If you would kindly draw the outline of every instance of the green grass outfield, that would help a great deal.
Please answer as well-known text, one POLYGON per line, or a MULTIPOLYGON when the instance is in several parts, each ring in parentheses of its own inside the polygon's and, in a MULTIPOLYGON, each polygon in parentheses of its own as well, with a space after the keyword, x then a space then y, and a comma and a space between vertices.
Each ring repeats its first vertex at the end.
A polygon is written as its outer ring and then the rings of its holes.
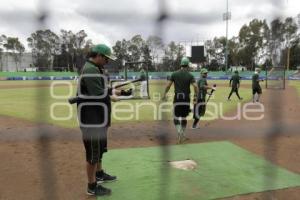
MULTIPOLYGON (((36 85, 40 85, 52 83, 74 83, 74 81, 7 81, 3 81, 0 85, 13 86, 14 84, 15 87, 0 90, 0 114, 19 118, 37 122, 42 122, 69 128, 78 127, 76 113, 76 105, 70 106, 67 102, 67 98, 57 99, 51 97, 51 89, 48 87, 35 87, 36 85), (54 115, 59 118, 65 118, 70 116, 70 119, 58 120, 52 118, 50 114, 51 106, 54 108, 53 111, 54 115), (18 88, 17 85, 33 85, 28 88, 18 88), (44 113, 42 117, 38 115, 40 112, 44 113)), ((112 110, 128 109, 133 109, 129 112, 124 113, 118 112, 113 113, 113 123, 151 121, 157 119, 158 112, 154 113, 156 109, 152 106, 159 104, 160 101, 156 101, 154 96, 157 96, 164 91, 165 81, 151 81, 150 84, 151 100, 123 100, 112 104, 119 109, 114 109, 112 110), (126 117, 131 116, 130 120, 126 117), (140 109, 136 108, 140 105, 140 109)), ((223 113, 226 113, 232 110, 235 110, 238 103, 237 97, 233 94, 231 103, 226 101, 230 88, 226 86, 227 87, 218 87, 213 98, 212 98, 210 102, 216 102, 218 106, 222 107, 223 113)), ((75 94, 75 85, 72 85, 70 89, 68 85, 60 86, 52 86, 53 93, 58 96, 62 95, 66 96, 75 94)), ((240 91, 241 96, 244 97, 244 102, 249 100, 251 97, 251 88, 241 88, 240 91)), ((228 85, 228 81, 208 81, 210 84, 217 83, 217 85, 224 84, 228 85)), ((163 119, 170 120, 171 118, 171 112, 165 114, 163 119)), ((208 106, 208 112, 215 109, 211 106, 208 106)), ((249 84, 249 81, 244 81, 243 84, 249 84)), ((172 97, 169 98, 170 106, 172 101, 172 97)), ((214 119, 219 118, 215 114, 214 119)), ((169 93, 172 94, 172 88, 169 93)))
POLYGON ((105 165, 110 170, 109 172, 118 176, 118 181, 111 183, 103 184, 113 190, 111 197, 102 197, 98 199, 147 200, 161 199, 168 200, 181 200, 185 199, 194 200, 204 200, 228 197, 238 195, 286 188, 300 186, 300 176, 296 174, 272 164, 264 159, 241 148, 229 142, 215 142, 198 144, 178 145, 168 147, 170 161, 176 161, 188 159, 194 160, 198 165, 196 169, 192 171, 187 171, 171 168, 163 158, 162 149, 158 147, 110 150, 105 158, 105 165), (162 194, 168 194, 162 198, 162 194))

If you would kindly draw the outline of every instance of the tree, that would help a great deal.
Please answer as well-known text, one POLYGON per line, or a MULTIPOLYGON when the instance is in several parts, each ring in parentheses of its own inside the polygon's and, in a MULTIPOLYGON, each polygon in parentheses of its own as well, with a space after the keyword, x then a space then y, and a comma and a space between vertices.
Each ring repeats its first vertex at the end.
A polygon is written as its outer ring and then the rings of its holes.
POLYGON ((89 48, 93 45, 91 40, 87 40, 87 35, 84 30, 80 30, 79 32, 75 33, 71 31, 63 30, 63 28, 60 32, 61 53, 62 55, 60 56, 64 56, 67 61, 64 66, 60 66, 67 69, 73 72, 75 68, 79 72, 83 65, 85 60, 85 56, 87 53, 87 48, 89 48))
POLYGON ((77 69, 82 69, 80 68, 84 65, 85 59, 85 48, 92 45, 92 41, 90 40, 86 40, 87 35, 84 30, 81 30, 75 34, 75 38, 74 41, 75 45, 74 46, 75 52, 73 66, 77 69))
POLYGON ((228 65, 231 66, 236 66, 240 65, 240 61, 238 55, 239 50, 240 46, 238 41, 238 37, 234 37, 228 41, 228 47, 229 51, 228 58, 228 65))
POLYGON ((20 64, 22 56, 25 50, 25 49, 24 45, 20 42, 18 38, 14 37, 7 37, 6 40, 3 45, 6 49, 7 53, 12 57, 16 65, 16 69, 18 72, 18 64, 20 64))
POLYGON ((291 43, 290 52, 290 67, 291 65, 290 69, 296 70, 300 65, 300 39, 298 36, 297 39, 291 43))
POLYGON ((55 33, 48 29, 46 30, 39 30, 34 33, 33 32, 29 38, 27 38, 28 44, 28 45, 32 50, 32 54, 34 62, 34 65, 38 67, 41 70, 51 70, 53 57, 59 53, 60 49, 60 43, 59 38, 55 33))
MULTIPOLYGON (((117 59, 117 64, 118 62, 120 66, 123 62, 137 62, 141 61, 145 62, 149 62, 151 63, 151 50, 149 46, 146 42, 141 36, 142 35, 135 35, 129 40, 124 39, 121 41, 117 41, 113 47, 112 47, 114 52, 117 59)), ((130 68, 135 71, 139 70, 139 65, 131 65, 130 68)), ((147 67, 151 69, 151 65, 147 67)))
MULTIPOLYGON (((124 39, 121 41, 117 41, 113 47, 112 48, 116 57, 116 62, 120 64, 119 65, 120 67, 123 63, 124 62, 128 62, 130 61, 130 57, 128 51, 129 41, 127 41, 124 39)), ((118 69, 119 72, 122 69, 118 69)))
POLYGON ((61 44, 60 53, 54 56, 53 65, 55 70, 60 71, 64 71, 69 68, 70 65, 71 67, 72 62, 72 58, 71 54, 67 52, 65 44, 61 44))
POLYGON ((82 69, 87 56, 90 50, 93 45, 93 43, 91 39, 87 39, 85 42, 84 46, 83 47, 82 49, 81 47, 80 53, 81 59, 80 57, 82 64, 78 64, 77 62, 77 69, 78 73, 80 73, 82 69))
POLYGON ((157 70, 157 65, 160 61, 160 56, 163 52, 163 48, 164 48, 163 42, 161 38, 157 36, 149 36, 146 41, 146 43, 148 46, 150 50, 151 54, 151 58, 153 62, 154 68, 155 69, 157 70))
POLYGON ((62 29, 61 31, 60 29, 60 40, 61 46, 60 57, 64 60, 61 64, 61 61, 59 67, 62 68, 66 68, 71 71, 75 71, 73 69, 73 63, 75 52, 74 44, 75 42, 75 36, 73 32, 62 29))
POLYGON ((214 65, 215 64, 217 63, 219 64, 217 65, 224 64, 225 60, 225 55, 226 39, 227 38, 223 37, 218 38, 216 37, 212 40, 207 40, 205 43, 206 50, 209 58, 210 64, 209 62, 209 66, 213 60, 214 65))
POLYGON ((287 69, 289 69, 290 65, 290 49, 293 41, 297 40, 297 25, 294 21, 293 18, 289 17, 287 19, 286 17, 284 24, 283 23, 284 32, 283 30, 284 45, 286 52, 286 60, 287 69))
POLYGON ((260 62, 262 52, 268 42, 268 35, 269 29, 265 20, 261 21, 263 20, 254 19, 248 24, 250 25, 243 25, 239 32, 239 40, 241 44, 240 43, 242 50, 241 48, 240 56, 242 56, 244 61, 247 66, 251 66, 252 70, 254 70, 255 65, 260 62))
POLYGON ((176 70, 180 66, 180 62, 182 58, 184 55, 184 48, 182 45, 178 44, 177 44, 173 41, 172 41, 166 46, 165 50, 165 54, 162 61, 163 63, 163 70, 172 71, 176 70))
POLYGON ((276 19, 271 22, 271 28, 270 26, 271 31, 270 38, 270 44, 269 46, 271 54, 271 58, 273 66, 278 66, 283 65, 283 61, 281 60, 281 56, 278 56, 282 54, 282 53, 284 38, 284 24, 279 20, 281 19, 276 19))
POLYGON ((151 50, 147 43, 143 43, 143 45, 141 49, 142 55, 142 59, 143 61, 149 63, 147 64, 143 64, 143 67, 148 67, 148 70, 153 70, 156 68, 153 68, 152 61, 151 50))
MULTIPOLYGON (((141 36, 142 35, 137 35, 133 36, 129 43, 128 50, 128 52, 130 56, 130 61, 136 62, 138 61, 142 61, 142 48, 145 42, 141 36)), ((138 66, 132 66, 135 68, 132 70, 138 70, 137 67, 138 66)))

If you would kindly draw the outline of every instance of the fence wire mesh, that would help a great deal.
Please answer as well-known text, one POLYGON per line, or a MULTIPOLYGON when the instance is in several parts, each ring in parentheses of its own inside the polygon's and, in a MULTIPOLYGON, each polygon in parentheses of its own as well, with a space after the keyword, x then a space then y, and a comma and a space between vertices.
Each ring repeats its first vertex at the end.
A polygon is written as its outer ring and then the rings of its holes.
MULTIPOLYGON (((141 14, 136 15, 130 11, 124 10, 117 12, 110 12, 107 8, 106 12, 99 12, 97 11, 89 13, 90 17, 94 18, 106 24, 106 27, 113 23, 116 27, 124 21, 130 20, 133 24, 137 24, 151 21, 153 25, 153 34, 161 37, 163 42, 169 40, 166 36, 165 30, 175 22, 183 25, 191 23, 197 24, 208 19, 206 13, 192 14, 186 10, 180 13, 173 13, 168 6, 169 1, 163 0, 157 0, 156 4, 157 6, 155 17, 141 14)), ((57 180, 60 178, 55 171, 55 164, 52 162, 53 154, 50 141, 53 134, 51 131, 38 123, 38 128, 36 134, 38 135, 39 151, 39 173, 41 177, 43 188, 43 199, 60 199, 60 195, 57 190, 57 180)), ((282 119, 282 107, 284 104, 281 91, 272 90, 268 92, 270 96, 280 96, 280 98, 272 98, 268 107, 277 108, 272 110, 268 119, 268 124, 265 130, 259 132, 264 134, 264 157, 271 162, 276 163, 277 157, 277 147, 280 136, 284 131, 282 119)), ((175 131, 171 128, 165 128, 166 124, 170 123, 169 118, 164 112, 162 118, 158 123, 159 124, 155 130, 160 148, 161 164, 159 176, 161 186, 159 193, 162 200, 172 199, 170 192, 169 184, 171 177, 169 162, 172 157, 172 151, 170 147, 172 143, 172 135, 175 131)), ((52 15, 51 10, 57 8, 51 8, 46 0, 39 0, 38 5, 39 13, 36 20, 37 29, 45 29, 50 28, 46 22, 52 15)), ((284 69, 278 71, 274 70, 271 72, 267 70, 267 88, 285 88, 285 76, 284 69)), ((43 111, 45 104, 49 101, 47 91, 38 88, 36 91, 37 101, 35 104, 38 112, 36 116, 37 121, 48 121, 43 119, 47 117, 43 111)), ((206 132, 211 132, 216 136, 217 140, 221 140, 225 138, 227 133, 234 135, 239 135, 241 131, 228 127, 207 127, 206 132), (220 132, 219 136, 214 133, 220 132)), ((266 179, 264 183, 267 188, 277 183, 277 173, 276 169, 272 168, 264 171, 266 179)), ((246 139, 251 139, 255 133, 244 126, 242 131, 246 139)), ((272 192, 264 193, 263 199, 276 199, 272 192)), ((163 97, 163 90, 153 91, 158 93, 163 97)), ((157 101, 157 108, 161 102, 157 101)), ((278 57, 281 56, 276 54, 272 56, 278 57)), ((194 6, 201 6, 201 1, 200 3, 194 6)), ((277 4, 283 4, 280 0, 277 4)), ((97 2, 101 5, 104 2, 97 2)), ((162 74, 167 77, 167 73, 162 74)), ((76 197, 71 198, 76 200, 76 197)))

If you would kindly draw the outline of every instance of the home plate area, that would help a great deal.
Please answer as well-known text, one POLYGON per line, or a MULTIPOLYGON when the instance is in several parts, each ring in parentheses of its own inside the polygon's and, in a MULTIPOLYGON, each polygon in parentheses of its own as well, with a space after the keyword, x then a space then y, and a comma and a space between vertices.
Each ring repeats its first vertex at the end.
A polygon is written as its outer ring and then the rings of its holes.
POLYGON ((150 200, 159 199, 163 196, 166 199, 175 200, 190 199, 201 200, 222 198, 245 194, 267 191, 300 186, 300 176, 297 174, 275 165, 258 156, 232 143, 225 141, 196 144, 176 145, 165 148, 156 147, 119 149, 109 151, 105 157, 107 169, 110 169, 110 173, 118 175, 118 182, 104 184, 113 190, 113 195, 106 197, 101 197, 101 199, 118 199, 127 200, 137 199, 150 200))

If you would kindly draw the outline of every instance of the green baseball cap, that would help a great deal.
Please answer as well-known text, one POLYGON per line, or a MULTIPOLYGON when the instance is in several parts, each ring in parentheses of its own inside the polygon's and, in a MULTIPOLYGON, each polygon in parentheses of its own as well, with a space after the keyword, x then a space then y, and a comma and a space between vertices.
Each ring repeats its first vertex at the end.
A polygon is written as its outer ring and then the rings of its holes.
POLYGON ((106 57, 112 60, 116 60, 115 59, 112 54, 111 48, 104 44, 98 44, 96 45, 91 48, 91 52, 93 52, 104 55, 106 57))
POLYGON ((181 64, 181 66, 185 66, 189 65, 190 62, 188 58, 187 57, 183 57, 181 60, 180 66, 181 64))
POLYGON ((206 68, 202 68, 204 69, 201 69, 200 73, 203 74, 208 73, 208 70, 206 68))

